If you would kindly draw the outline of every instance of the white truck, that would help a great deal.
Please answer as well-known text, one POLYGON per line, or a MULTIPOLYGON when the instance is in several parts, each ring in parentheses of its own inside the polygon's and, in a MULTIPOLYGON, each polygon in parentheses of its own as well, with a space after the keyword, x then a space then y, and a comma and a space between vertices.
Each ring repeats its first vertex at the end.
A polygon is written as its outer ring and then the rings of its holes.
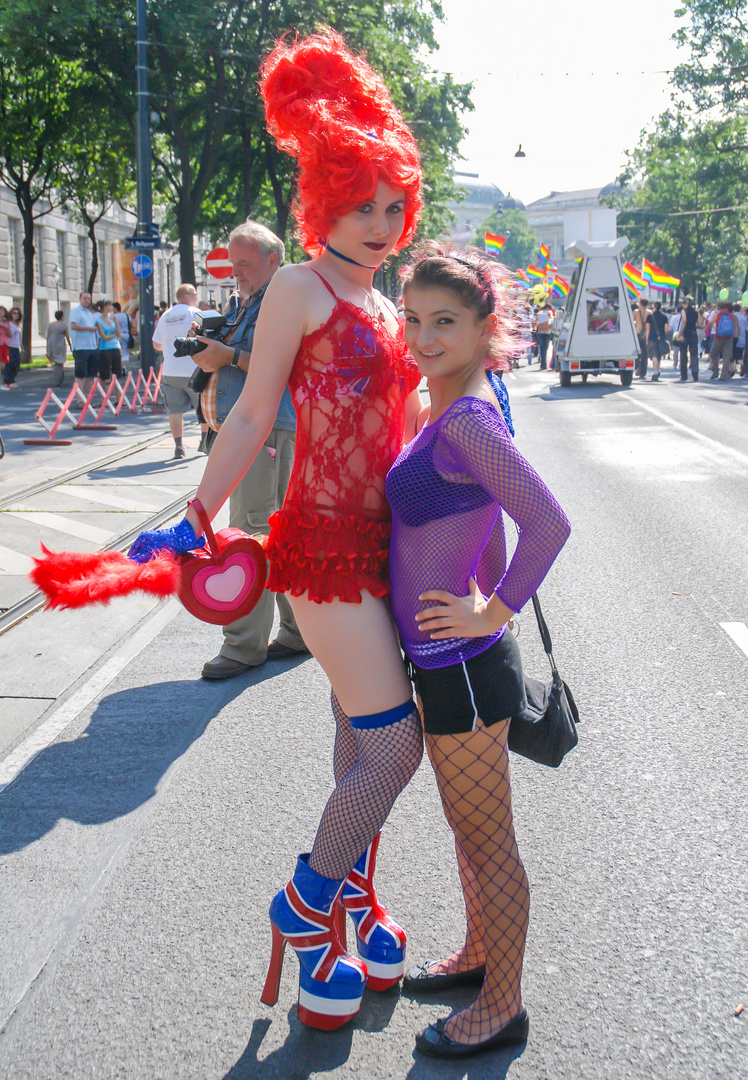
POLYGON ((565 307, 557 316, 553 334, 555 364, 561 386, 569 387, 574 376, 580 376, 585 383, 590 375, 612 374, 619 376, 623 386, 631 385, 639 350, 630 302, 625 288, 620 255, 629 242, 628 238, 620 237, 614 240, 577 240, 565 249, 567 254, 578 260, 573 274, 565 307))

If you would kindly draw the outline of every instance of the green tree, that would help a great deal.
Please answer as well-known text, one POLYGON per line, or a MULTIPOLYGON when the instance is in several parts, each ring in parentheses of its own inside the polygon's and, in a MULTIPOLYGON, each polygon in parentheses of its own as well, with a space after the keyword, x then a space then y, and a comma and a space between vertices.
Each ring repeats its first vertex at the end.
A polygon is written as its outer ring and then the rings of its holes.
POLYGON ((505 236, 506 241, 500 256, 502 262, 511 269, 524 269, 536 257, 538 245, 536 235, 529 225, 524 211, 517 209, 502 211, 494 210, 479 227, 470 242, 479 248, 484 249, 484 235, 486 231, 505 236))
POLYGON ((690 95, 698 111, 716 107, 726 116, 733 115, 748 99, 748 3, 744 0, 683 0, 675 15, 688 19, 688 23, 675 33, 674 38, 680 46, 688 50, 688 58, 675 69, 673 81, 676 87, 690 95))
POLYGON ((618 229, 632 240, 626 256, 635 264, 643 256, 681 279, 681 290, 703 298, 721 284, 731 283, 738 271, 748 273, 748 216, 745 211, 720 209, 748 203, 748 179, 738 157, 721 155, 719 147, 727 143, 746 140, 745 120, 697 120, 681 110, 662 113, 650 132, 643 132, 637 147, 630 153, 622 178, 622 191, 607 200, 619 209, 618 229))
POLYGON ((23 225, 23 281, 24 293, 23 306, 22 355, 25 360, 31 356, 32 310, 35 276, 34 222, 50 211, 55 194, 56 171, 73 104, 80 86, 81 74, 79 65, 41 54, 32 46, 28 51, 16 40, 5 35, 3 61, 0 65, 0 179, 14 194, 23 225))

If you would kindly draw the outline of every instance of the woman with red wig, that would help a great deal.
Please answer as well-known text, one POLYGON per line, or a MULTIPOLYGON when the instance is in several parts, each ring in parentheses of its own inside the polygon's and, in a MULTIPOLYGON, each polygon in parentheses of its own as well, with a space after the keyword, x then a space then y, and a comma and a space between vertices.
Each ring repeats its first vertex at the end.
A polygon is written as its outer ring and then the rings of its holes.
MULTIPOLYGON (((373 275, 387 257, 410 241, 419 217, 421 172, 417 145, 381 79, 362 58, 351 55, 340 36, 329 30, 292 44, 279 43, 263 65, 261 83, 270 134, 299 162, 297 217, 300 239, 313 261, 279 269, 270 284, 260 312, 245 389, 215 441, 197 497, 212 519, 263 447, 286 383, 291 387, 298 423, 294 468, 283 508, 270 519, 268 588, 288 594, 302 637, 330 679, 337 725, 334 762, 336 786, 326 806, 310 854, 300 855, 294 876, 270 907, 274 951, 262 1000, 271 1005, 277 999, 283 952, 290 941, 300 960, 299 1019, 314 1027, 332 1029, 357 1015, 364 988, 385 989, 398 981, 405 969, 405 934, 378 902, 372 881, 379 832, 395 801, 420 764, 423 734, 387 604, 390 519, 384 480, 420 410, 419 373, 407 351, 393 307, 373 287, 373 275), (355 922, 359 959, 345 952, 345 911, 355 922)), ((179 527, 140 535, 130 556, 144 562, 159 550, 186 551, 198 546, 199 519, 191 508, 179 527)))

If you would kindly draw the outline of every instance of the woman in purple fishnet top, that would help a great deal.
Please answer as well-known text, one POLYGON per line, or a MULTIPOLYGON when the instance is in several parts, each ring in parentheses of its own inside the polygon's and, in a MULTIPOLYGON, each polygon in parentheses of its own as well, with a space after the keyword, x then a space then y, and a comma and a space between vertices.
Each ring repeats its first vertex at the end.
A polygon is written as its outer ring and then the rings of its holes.
POLYGON ((426 1029, 417 1039, 419 1050, 437 1057, 458 1057, 527 1038, 528 1018, 522 1004, 520 983, 529 907, 528 884, 513 832, 507 741, 509 718, 526 707, 519 647, 506 625, 540 585, 570 533, 567 517, 541 479, 514 446, 486 371, 507 366, 513 325, 500 284, 501 270, 476 252, 454 252, 433 243, 423 251, 404 277, 405 339, 421 371, 428 379, 431 407, 427 423, 400 454, 388 473, 386 489, 393 513, 390 557, 392 610, 420 695, 426 743, 449 825, 453 829, 467 913, 467 942, 452 955, 411 970, 405 983, 413 989, 440 989, 463 982, 482 986, 472 1006, 426 1029), (502 510, 518 524, 521 535, 508 567, 502 510))

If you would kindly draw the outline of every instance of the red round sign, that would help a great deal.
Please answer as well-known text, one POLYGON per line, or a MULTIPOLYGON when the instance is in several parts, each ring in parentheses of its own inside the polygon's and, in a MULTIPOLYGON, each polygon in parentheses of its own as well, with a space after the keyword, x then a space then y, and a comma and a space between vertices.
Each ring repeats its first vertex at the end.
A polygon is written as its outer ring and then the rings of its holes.
POLYGON ((217 247, 210 252, 206 258, 206 267, 209 274, 214 277, 220 279, 224 279, 233 275, 232 264, 229 258, 229 253, 227 248, 223 247, 217 247))

